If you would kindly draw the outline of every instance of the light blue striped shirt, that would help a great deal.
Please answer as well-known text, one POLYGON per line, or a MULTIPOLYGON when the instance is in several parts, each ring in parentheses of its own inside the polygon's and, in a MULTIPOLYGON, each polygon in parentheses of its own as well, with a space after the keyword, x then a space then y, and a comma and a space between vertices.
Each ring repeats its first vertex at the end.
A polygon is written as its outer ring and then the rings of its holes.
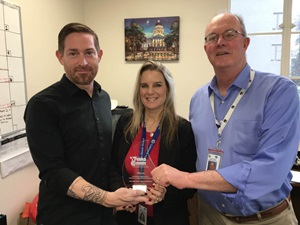
MULTIPOLYGON (((294 162, 298 147, 300 138, 299 105, 299 98, 296 86, 291 80, 285 77, 256 71, 254 81, 240 101, 235 109, 222 134, 220 147, 224 152, 221 166, 218 170, 222 177, 238 189, 237 193, 224 193, 200 190, 198 191, 204 200, 219 211, 234 215, 250 215, 273 206, 288 196, 291 189, 290 181, 292 176, 290 170, 294 162)), ((250 68, 248 63, 227 91, 227 95, 222 98, 216 86, 215 76, 210 83, 198 89, 192 98, 190 105, 190 119, 195 137, 198 156, 196 164, 198 172, 205 170, 208 152, 208 148, 215 147, 218 139, 217 128, 209 97, 213 90, 215 97, 214 104, 217 121, 222 120, 241 89, 247 87, 250 74, 250 68)))

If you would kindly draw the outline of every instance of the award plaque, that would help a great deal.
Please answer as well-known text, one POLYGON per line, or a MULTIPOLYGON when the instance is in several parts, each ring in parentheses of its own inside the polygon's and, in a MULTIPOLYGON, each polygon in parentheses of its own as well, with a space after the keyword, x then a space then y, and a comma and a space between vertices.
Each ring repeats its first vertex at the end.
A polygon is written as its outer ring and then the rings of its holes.
POLYGON ((141 150, 141 149, 145 149, 140 146, 148 146, 147 141, 145 141, 144 145, 141 143, 132 146, 127 154, 123 163, 122 173, 123 181, 126 187, 132 188, 136 190, 141 190, 145 192, 146 192, 148 186, 152 186, 153 182, 152 176, 151 175, 151 171, 156 167, 151 159, 150 155, 141 150))

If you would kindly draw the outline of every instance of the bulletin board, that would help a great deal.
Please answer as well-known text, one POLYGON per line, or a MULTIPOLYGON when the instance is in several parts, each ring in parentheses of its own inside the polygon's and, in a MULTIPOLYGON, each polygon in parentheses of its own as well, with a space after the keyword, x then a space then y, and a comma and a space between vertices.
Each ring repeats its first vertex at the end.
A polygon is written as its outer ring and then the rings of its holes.
POLYGON ((0 0, 0 136, 2 137, 25 128, 25 124, 23 120, 23 116, 27 100, 26 96, 25 75, 22 38, 21 19, 20 7, 0 0))

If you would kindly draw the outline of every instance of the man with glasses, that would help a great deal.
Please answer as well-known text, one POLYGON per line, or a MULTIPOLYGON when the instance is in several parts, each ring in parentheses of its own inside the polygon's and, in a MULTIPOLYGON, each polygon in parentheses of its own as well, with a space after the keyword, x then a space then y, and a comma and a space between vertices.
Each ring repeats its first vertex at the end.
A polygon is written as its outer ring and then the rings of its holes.
POLYGON ((214 69, 215 75, 210 83, 200 88, 192 98, 190 106, 190 119, 195 136, 198 157, 196 165, 198 173, 187 173, 179 171, 167 165, 163 165, 155 169, 152 174, 157 183, 167 186, 172 185, 178 188, 197 188, 199 196, 199 224, 211 225, 234 224, 298 224, 290 199, 290 192, 292 188, 290 184, 292 176, 290 170, 295 160, 298 148, 300 131, 299 116, 299 98, 296 85, 286 77, 258 71, 252 69, 246 60, 246 51, 251 40, 247 36, 242 17, 228 13, 223 13, 213 18, 206 27, 204 48, 210 62, 214 69), (213 171, 208 169, 211 162, 215 163, 213 171))

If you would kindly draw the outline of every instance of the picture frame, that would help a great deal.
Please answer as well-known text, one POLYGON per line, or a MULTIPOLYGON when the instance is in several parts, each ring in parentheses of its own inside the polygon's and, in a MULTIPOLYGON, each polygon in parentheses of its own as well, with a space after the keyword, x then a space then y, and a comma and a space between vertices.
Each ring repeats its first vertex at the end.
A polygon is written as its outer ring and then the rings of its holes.
POLYGON ((125 45, 125 61, 144 61, 148 60, 161 61, 174 61, 179 60, 179 40, 180 16, 173 16, 171 17, 161 17, 139 18, 130 18, 124 19, 125 35, 124 43, 125 45))

